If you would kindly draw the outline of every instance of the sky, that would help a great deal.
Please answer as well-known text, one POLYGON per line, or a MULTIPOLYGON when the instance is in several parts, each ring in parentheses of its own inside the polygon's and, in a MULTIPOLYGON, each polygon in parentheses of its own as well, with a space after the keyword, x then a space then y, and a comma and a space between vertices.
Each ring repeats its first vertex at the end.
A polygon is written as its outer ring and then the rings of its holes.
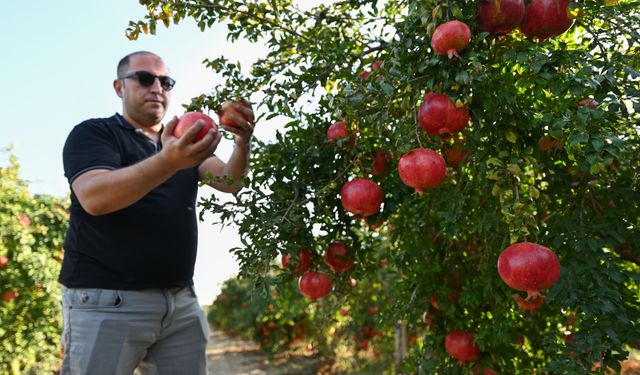
MULTIPOLYGON (((242 42, 231 43, 226 41, 226 26, 217 24, 201 33, 192 20, 185 20, 167 29, 159 24, 156 35, 143 35, 136 41, 129 41, 124 33, 129 21, 142 19, 146 9, 136 0, 32 0, 28 1, 8 1, 3 4, 3 20, 0 24, 0 67, 4 75, 0 92, 0 116, 2 123, 0 134, 0 166, 7 166, 9 154, 5 150, 11 146, 21 168, 20 177, 28 181, 30 192, 63 197, 68 193, 68 184, 63 172, 62 149, 68 133, 75 125, 89 118, 108 117, 121 110, 121 104, 112 87, 117 63, 124 55, 137 50, 149 50, 163 57, 176 81, 166 119, 184 113, 181 104, 190 102, 191 98, 207 92, 223 79, 201 65, 204 59, 222 55, 247 67, 266 52, 266 47, 242 42)), ((199 246, 194 281, 200 304, 210 304, 218 293, 223 282, 237 273, 238 267, 228 249, 241 245, 234 227, 213 226, 209 218, 199 226, 199 246)), ((273 140, 278 125, 264 121, 256 126, 255 136, 266 141, 273 140)), ((216 153, 226 160, 232 149, 232 142, 224 139, 216 153)), ((200 189, 201 197, 216 192, 208 186, 200 189)))

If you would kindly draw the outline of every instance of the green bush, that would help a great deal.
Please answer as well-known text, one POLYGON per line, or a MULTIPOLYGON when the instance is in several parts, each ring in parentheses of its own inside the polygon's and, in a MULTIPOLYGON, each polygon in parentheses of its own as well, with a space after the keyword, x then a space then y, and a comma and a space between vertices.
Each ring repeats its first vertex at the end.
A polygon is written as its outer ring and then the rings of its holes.
POLYGON ((9 165, 0 169, 0 256, 7 262, 0 269, 0 292, 2 296, 0 303, 0 374, 48 374, 57 369, 60 363, 60 334, 62 330, 62 321, 60 307, 60 288, 57 278, 63 253, 62 246, 68 218, 65 208, 66 201, 44 195, 33 195, 28 192, 28 183, 18 178, 19 166, 14 156, 10 155, 9 165))

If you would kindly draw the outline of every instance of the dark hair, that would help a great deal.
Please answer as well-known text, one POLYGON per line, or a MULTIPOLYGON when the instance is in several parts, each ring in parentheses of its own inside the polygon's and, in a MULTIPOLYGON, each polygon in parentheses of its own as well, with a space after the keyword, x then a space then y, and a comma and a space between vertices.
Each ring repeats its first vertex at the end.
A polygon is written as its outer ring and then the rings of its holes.
POLYGON ((160 56, 157 55, 151 52, 145 51, 137 51, 129 54, 123 57, 119 62, 117 66, 117 77, 120 78, 124 76, 124 75, 127 71, 130 61, 131 57, 138 55, 151 55, 156 57, 161 60, 160 56))

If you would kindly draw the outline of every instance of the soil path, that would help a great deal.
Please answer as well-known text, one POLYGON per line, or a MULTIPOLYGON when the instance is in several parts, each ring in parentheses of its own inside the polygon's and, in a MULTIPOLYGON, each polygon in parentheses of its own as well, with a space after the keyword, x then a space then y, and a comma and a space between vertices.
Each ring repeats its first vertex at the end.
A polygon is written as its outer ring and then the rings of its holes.
POLYGON ((209 375, 283 375, 287 374, 308 375, 321 373, 321 363, 320 359, 300 353, 286 353, 273 358, 267 357, 257 344, 248 340, 230 336, 221 331, 213 330, 210 337, 207 352, 209 363, 209 375))

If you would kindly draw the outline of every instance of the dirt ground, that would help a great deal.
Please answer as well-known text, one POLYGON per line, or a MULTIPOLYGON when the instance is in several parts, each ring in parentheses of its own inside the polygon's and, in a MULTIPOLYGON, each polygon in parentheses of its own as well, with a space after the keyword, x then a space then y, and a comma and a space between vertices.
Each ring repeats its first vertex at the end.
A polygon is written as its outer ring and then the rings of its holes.
POLYGON ((289 374, 302 375, 323 373, 321 369, 323 365, 320 359, 301 353, 288 353, 269 359, 260 349, 256 343, 239 338, 229 336, 220 331, 214 330, 210 336, 207 354, 209 361, 209 375, 282 375, 289 374))
MULTIPOLYGON (((263 353, 257 344, 251 341, 227 335, 221 331, 215 330, 211 334, 207 351, 209 362, 209 375, 308 375, 341 374, 341 372, 335 372, 331 370, 331 366, 319 358, 306 354, 302 351, 290 352, 269 358, 263 353)), ((625 375, 640 375, 640 352, 635 352, 634 358, 622 362, 622 371, 618 374, 625 375)))

